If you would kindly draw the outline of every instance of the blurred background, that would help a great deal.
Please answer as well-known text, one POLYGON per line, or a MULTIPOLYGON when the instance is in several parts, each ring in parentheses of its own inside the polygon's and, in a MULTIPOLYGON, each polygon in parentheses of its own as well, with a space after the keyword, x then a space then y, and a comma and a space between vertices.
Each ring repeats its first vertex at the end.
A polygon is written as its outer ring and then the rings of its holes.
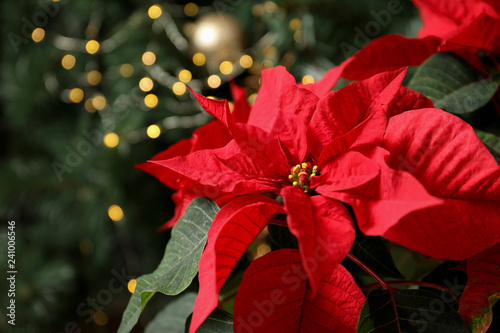
MULTIPOLYGON (((226 0, 189 2, 185 1, 93 0, 3 0, 1 4, 0 162, 0 277, 0 332, 115 332, 134 287, 134 278, 152 271, 159 264, 170 232, 159 233, 156 229, 173 215, 172 192, 155 179, 133 168, 183 138, 210 119, 194 101, 186 85, 209 97, 231 99, 227 81, 232 79, 245 88, 250 102, 256 97, 261 69, 284 64, 299 82, 312 82, 374 38, 392 31, 412 37, 421 25, 417 11, 408 0, 354 0, 264 1, 226 0), (7 226, 7 221, 15 221, 16 247, 16 327, 7 324, 7 226)), ((167 297, 157 297, 148 305, 135 331, 141 333, 156 311, 169 301, 167 297)))

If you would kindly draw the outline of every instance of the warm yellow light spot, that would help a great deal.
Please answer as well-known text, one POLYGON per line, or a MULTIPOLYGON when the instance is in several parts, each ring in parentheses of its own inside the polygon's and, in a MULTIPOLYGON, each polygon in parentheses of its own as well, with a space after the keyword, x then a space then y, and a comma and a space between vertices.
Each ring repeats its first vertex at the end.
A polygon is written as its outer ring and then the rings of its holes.
POLYGON ((137 283, 136 279, 132 279, 128 282, 127 287, 128 291, 133 294, 135 290, 137 283))
POLYGON ((35 29, 34 29, 31 36, 33 41, 37 42, 37 43, 42 41, 44 38, 45 34, 45 30, 41 28, 37 28, 35 29))
POLYGON ((257 257, 261 257, 271 252, 271 247, 269 245, 265 244, 262 244, 257 247, 257 257))
POLYGON ((226 75, 231 74, 233 70, 233 66, 231 62, 229 61, 224 61, 220 64, 219 69, 221 73, 226 75))
POLYGON ((262 62, 262 67, 265 68, 270 68, 274 67, 274 64, 272 60, 268 59, 267 59, 262 62))
POLYGON ((187 83, 192 80, 192 75, 190 71, 186 69, 184 69, 180 71, 178 75, 180 81, 185 82, 183 83, 187 83))
POLYGON ((189 2, 191 3, 187 3, 184 7, 184 12, 186 16, 191 16, 189 17, 195 16, 198 12, 198 7, 195 3, 189 2))
POLYGON ((154 4, 156 5, 152 5, 148 10, 148 15, 151 19, 155 19, 159 18, 162 14, 162 8, 160 5, 154 4))
POLYGON ((158 103, 158 99, 156 95, 152 94, 149 94, 145 96, 144 101, 145 105, 150 108, 152 108, 156 107, 158 103))
POLYGON ((83 239, 79 244, 79 248, 81 253, 86 254, 90 254, 93 252, 94 248, 93 242, 91 240, 87 239, 83 239))
POLYGON ((153 88, 154 84, 151 78, 147 77, 143 77, 139 82, 139 87, 142 91, 147 92, 151 91, 153 88))
POLYGON ((264 8, 264 12, 265 11, 269 13, 273 13, 276 12, 279 8, 277 4, 275 2, 271 1, 268 1, 263 4, 264 8))
POLYGON ((203 53, 197 52, 199 53, 194 54, 192 59, 193 63, 197 66, 203 66, 205 64, 206 60, 205 55, 203 53))
MULTIPOLYGON (((116 133, 112 132, 108 133, 104 136, 103 141, 104 145, 109 148, 113 148, 117 146, 119 143, 119 137, 116 133)), ((109 214, 109 209, 108 212, 109 214)))
POLYGON ((174 82, 172 89, 175 95, 183 95, 186 91, 186 85, 184 83, 180 82, 176 82, 175 84, 174 82))
POLYGON ((249 104, 253 104, 254 103, 257 96, 257 95, 258 94, 255 93, 251 94, 250 97, 249 95, 247 99, 248 99, 249 104))
POLYGON ((207 81, 209 87, 214 89, 219 87, 221 84, 221 79, 218 75, 212 74, 214 75, 210 75, 207 81))
POLYGON ((92 100, 92 106, 97 110, 103 110, 106 106, 107 102, 105 97, 101 95, 97 95, 99 96, 95 96, 92 100))
POLYGON ((228 104, 230 112, 232 112, 234 109, 234 103, 229 101, 228 104))
POLYGON ((84 106, 87 112, 92 113, 96 112, 96 110, 93 106, 93 98, 91 98, 86 100, 84 106))
POLYGON ((297 18, 293 18, 289 23, 289 26, 291 30, 296 31, 300 30, 302 27, 302 23, 301 19, 297 18))
POLYGON ((303 35, 302 30, 299 30, 294 33, 293 37, 295 41, 295 42, 300 43, 303 41, 303 35))
POLYGON ((96 85, 100 83, 101 82, 102 76, 100 72, 96 70, 93 70, 87 73, 87 81, 92 85, 96 85))
POLYGON ((120 74, 124 77, 130 77, 134 72, 134 68, 131 64, 127 63, 120 65, 120 74))
POLYGON ((266 58, 273 58, 277 56, 278 52, 277 48, 274 46, 271 45, 264 48, 263 53, 266 58))
POLYGON ((142 57, 142 61, 145 65, 149 66, 154 64, 156 61, 156 56, 153 52, 149 51, 148 51, 144 53, 143 53, 142 57))
POLYGON ((82 89, 78 88, 72 88, 69 93, 69 97, 70 101, 74 103, 78 103, 81 102, 84 96, 84 93, 82 89))
POLYGON ((264 8, 262 4, 257 4, 252 7, 252 13, 253 15, 258 17, 263 15, 264 11, 264 8))
POLYGON ((251 56, 249 55, 244 55, 240 58, 239 62, 240 64, 243 68, 250 68, 252 66, 253 62, 253 60, 251 56))
POLYGON ((147 129, 147 134, 149 138, 155 139, 159 137, 161 133, 161 130, 159 126, 157 125, 149 125, 147 129))
POLYGON ((314 78, 310 75, 305 75, 302 79, 302 83, 305 84, 311 84, 315 82, 314 78))
POLYGON ((109 321, 109 317, 108 316, 105 312, 101 311, 98 311, 94 313, 94 321, 97 325, 101 326, 105 326, 109 321))
POLYGON ((87 42, 85 47, 86 51, 90 54, 94 54, 99 51, 100 46, 99 42, 98 42, 95 40, 91 40, 87 42))
POLYGON ((108 215, 110 218, 112 220, 116 222, 117 222, 123 219, 124 213, 123 215, 123 211, 120 206, 116 205, 113 205, 108 208, 108 215))
POLYGON ((67 54, 62 58, 61 63, 62 67, 67 70, 73 68, 76 62, 76 58, 72 55, 71 54, 67 54))

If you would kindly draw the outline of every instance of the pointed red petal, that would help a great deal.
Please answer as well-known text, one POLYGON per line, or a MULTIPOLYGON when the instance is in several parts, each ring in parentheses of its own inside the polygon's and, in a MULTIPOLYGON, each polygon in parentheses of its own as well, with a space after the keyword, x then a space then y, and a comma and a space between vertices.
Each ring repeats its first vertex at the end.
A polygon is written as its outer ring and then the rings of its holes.
POLYGON ((251 108, 247 100, 246 93, 244 88, 237 85, 234 81, 230 81, 230 85, 231 93, 233 98, 234 108, 232 112, 234 118, 236 122, 247 123, 251 108))
POLYGON ((492 307, 500 298, 500 244, 468 259, 466 271, 468 276, 468 281, 465 289, 460 298, 458 312, 464 320, 465 324, 470 327, 473 332, 482 333, 487 332, 492 320, 492 307))
POLYGON ((354 242, 355 232, 352 221, 347 210, 340 202, 320 196, 310 197, 300 189, 289 186, 282 189, 281 193, 287 214, 287 220, 291 233, 297 237, 302 261, 308 275, 313 296, 317 293, 321 278, 328 279, 332 266, 341 262, 350 250, 354 242))
POLYGON ((341 64, 327 71, 319 81, 312 84, 300 85, 302 87, 312 92, 317 96, 321 98, 327 94, 328 94, 338 81, 342 75, 345 68, 349 63, 353 59, 351 58, 348 59, 341 64))
POLYGON ((207 246, 199 262, 199 274, 200 288, 194 307, 190 330, 191 333, 195 332, 217 305, 219 292, 227 278, 238 261, 250 245, 274 216, 279 213, 283 213, 282 206, 274 200, 262 195, 250 195, 235 199, 225 206, 216 216, 208 233, 207 246))
POLYGON ((302 268, 300 256, 297 250, 283 249, 268 254, 252 262, 245 274, 236 296, 234 311, 234 332, 252 332, 273 333, 277 332, 298 333, 314 332, 319 333, 335 332, 340 333, 351 333, 355 331, 360 313, 365 297, 347 270, 339 264, 335 266, 329 277, 320 281, 317 297, 313 296, 307 281, 307 276, 302 268))

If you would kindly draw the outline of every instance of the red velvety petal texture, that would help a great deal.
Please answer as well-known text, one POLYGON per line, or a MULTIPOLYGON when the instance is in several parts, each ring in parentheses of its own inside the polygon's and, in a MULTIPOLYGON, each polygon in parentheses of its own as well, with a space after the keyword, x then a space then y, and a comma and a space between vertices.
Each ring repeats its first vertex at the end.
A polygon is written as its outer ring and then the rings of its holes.
POLYGON ((281 190, 287 215, 287 222, 291 232, 298 240, 300 253, 309 281, 313 295, 317 293, 321 279, 327 279, 331 271, 331 267, 341 262, 349 252, 354 242, 355 232, 352 221, 347 210, 340 202, 321 196, 310 197, 300 189, 289 186, 281 190))
POLYGON ((493 313, 491 308, 500 298, 500 244, 497 245, 472 257, 467 260, 466 271, 468 277, 468 281, 465 289, 460 298, 458 312, 464 320, 465 324, 471 328, 473 332, 483 333, 487 331, 491 323, 493 313))
POLYGON ((200 288, 194 307, 190 330, 191 333, 195 332, 217 305, 219 292, 227 278, 238 261, 247 249, 268 223, 276 214, 284 213, 282 206, 274 200, 262 195, 249 195, 235 199, 222 208, 216 216, 207 235, 208 241, 199 263, 199 276, 200 288))
POLYGON ((450 258, 456 260, 464 259, 480 252, 496 244, 500 239, 500 167, 479 139, 470 126, 457 117, 438 109, 422 109, 403 113, 390 119, 382 147, 388 150, 390 154, 386 161, 387 165, 393 169, 410 174, 417 179, 431 195, 444 199, 444 204, 420 212, 416 212, 407 216, 391 229, 382 235, 390 240, 417 251, 439 259, 450 258))
POLYGON ((314 297, 307 280, 307 275, 302 267, 301 258, 297 250, 289 249, 282 249, 268 254, 252 262, 245 274, 236 296, 233 321, 234 331, 240 333, 300 333, 313 332, 318 333, 327 332, 350 333, 355 332, 360 312, 365 299, 363 294, 348 271, 339 264, 334 267, 329 277, 320 281, 318 288, 318 294, 314 297))

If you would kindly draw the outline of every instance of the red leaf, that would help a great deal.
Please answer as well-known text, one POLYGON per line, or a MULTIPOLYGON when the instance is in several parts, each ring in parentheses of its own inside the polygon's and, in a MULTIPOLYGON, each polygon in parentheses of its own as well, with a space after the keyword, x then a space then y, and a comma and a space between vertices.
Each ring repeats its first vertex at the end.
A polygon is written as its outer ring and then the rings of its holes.
POLYGON ((282 249, 268 254, 252 262, 244 276, 235 299, 233 323, 235 332, 283 333, 304 333, 308 332, 321 333, 325 332, 350 333, 355 332, 359 316, 365 297, 347 270, 339 264, 335 266, 329 277, 320 281, 318 288, 318 294, 314 297, 307 281, 307 277, 302 266, 300 256, 297 250, 289 249, 282 249))
POLYGON ((242 197, 236 198, 220 210, 216 216, 208 233, 207 246, 200 259, 199 266, 199 274, 200 288, 195 304, 189 333, 194 333, 217 305, 219 292, 227 278, 238 261, 250 245, 274 216, 279 213, 283 213, 282 206, 274 200, 262 195, 249 195, 242 197))
POLYGON ((468 259, 466 269, 468 280, 466 287, 460 298, 458 312, 464 320, 465 324, 471 328, 472 332, 479 333, 483 333, 487 331, 492 321, 492 307, 500 298, 500 244, 487 250, 468 259))
POLYGON ((354 242, 355 232, 352 221, 347 210, 340 202, 320 196, 310 197, 300 189, 292 187, 286 187, 281 190, 287 215, 287 220, 291 233, 297 237, 301 256, 305 269, 309 277, 312 293, 316 295, 321 278, 327 279, 331 271, 331 267, 341 262, 349 252, 354 242))
POLYGON ((232 112, 234 118, 236 122, 247 123, 251 108, 247 100, 245 89, 235 84, 233 80, 231 80, 230 83, 231 94, 233 97, 234 108, 232 112))

